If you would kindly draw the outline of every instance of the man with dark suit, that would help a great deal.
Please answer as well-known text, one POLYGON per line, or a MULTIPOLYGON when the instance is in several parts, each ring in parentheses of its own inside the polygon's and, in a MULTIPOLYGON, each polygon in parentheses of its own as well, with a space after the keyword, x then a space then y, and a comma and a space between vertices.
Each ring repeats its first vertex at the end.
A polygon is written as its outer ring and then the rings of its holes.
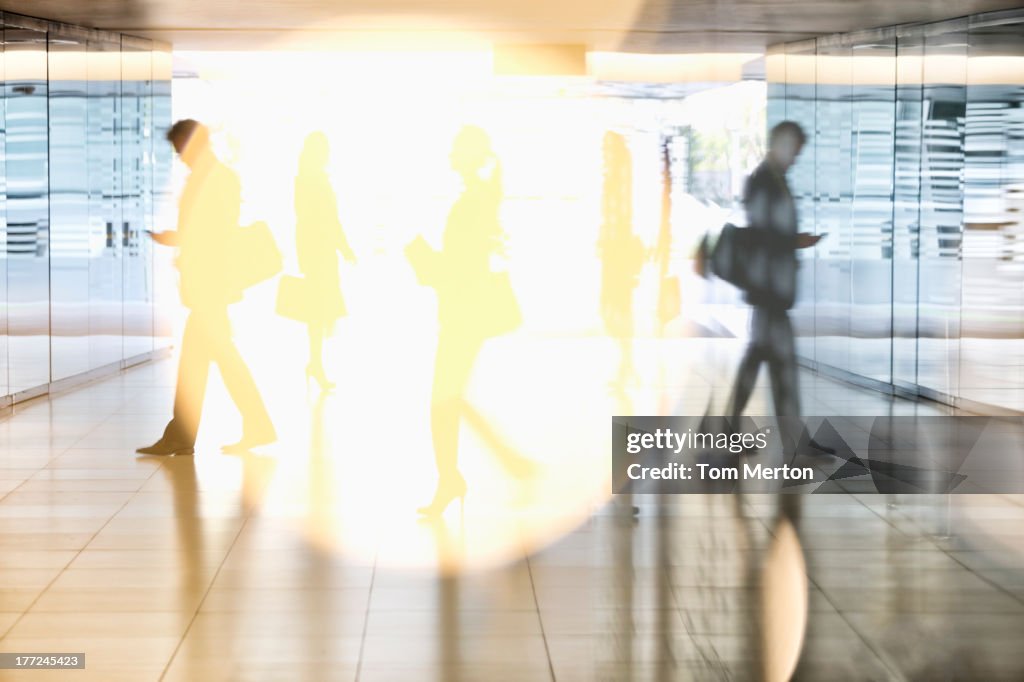
POLYGON ((753 307, 750 342, 740 364, 730 405, 730 415, 736 419, 742 414, 754 387, 762 362, 768 363, 775 411, 778 417, 800 417, 800 409, 794 336, 788 312, 795 300, 798 261, 796 255, 796 249, 813 247, 822 237, 797 232, 797 210, 786 180, 786 172, 794 164, 806 141, 806 135, 799 125, 791 121, 785 121, 773 127, 769 134, 769 149, 765 158, 746 180, 743 197, 748 229, 759 230, 757 243, 771 253, 771 257, 760 262, 769 264, 765 271, 750 275, 756 285, 747 290, 746 299, 753 307))
POLYGON ((223 448, 230 452, 242 452, 276 441, 275 430, 252 376, 233 341, 228 312, 229 305, 240 300, 242 292, 236 273, 236 260, 243 257, 235 249, 241 200, 241 186, 236 174, 217 159, 211 147, 208 128, 193 120, 187 119, 174 123, 166 136, 181 159, 191 170, 180 200, 177 230, 152 234, 152 238, 159 244, 176 247, 182 303, 190 310, 183 334, 173 415, 161 438, 151 446, 139 448, 137 453, 152 455, 193 454, 211 362, 217 364, 228 391, 243 417, 243 434, 239 442, 223 448))

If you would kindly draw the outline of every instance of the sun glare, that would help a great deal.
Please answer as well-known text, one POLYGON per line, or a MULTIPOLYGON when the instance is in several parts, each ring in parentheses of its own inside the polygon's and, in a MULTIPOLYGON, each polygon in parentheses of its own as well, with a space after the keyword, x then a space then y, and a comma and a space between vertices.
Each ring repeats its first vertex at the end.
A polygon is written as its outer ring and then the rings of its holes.
MULTIPOLYGON (((454 50, 369 50, 241 52, 185 52, 176 54, 174 117, 199 119, 210 126, 215 154, 239 175, 242 188, 241 224, 266 221, 284 257, 284 276, 297 275, 296 208, 300 152, 312 132, 322 133, 329 148, 324 168, 355 263, 341 262, 340 281, 346 312, 324 344, 325 372, 339 384, 335 394, 321 398, 307 375, 306 326, 274 315, 279 286, 275 280, 252 288, 232 312, 236 341, 262 389, 282 439, 272 458, 206 474, 241 477, 240 486, 270 485, 266 514, 279 517, 322 547, 398 565, 435 564, 440 546, 453 566, 490 565, 551 541, 584 520, 611 493, 607 417, 636 409, 614 385, 619 352, 602 323, 602 241, 609 193, 627 192, 629 226, 643 244, 656 244, 662 220, 661 146, 668 124, 708 115, 681 100, 645 101, 603 96, 587 89, 594 81, 583 76, 495 77, 489 49, 454 50), (499 219, 503 246, 491 259, 493 269, 507 273, 523 319, 515 333, 487 340, 475 360, 467 390, 477 421, 464 419, 458 460, 469 486, 464 531, 457 546, 443 541, 446 529, 416 524, 415 507, 428 499, 436 477, 431 430, 431 389, 438 336, 438 296, 419 282, 406 247, 418 239, 433 249, 442 249, 446 219, 465 188, 453 142, 467 124, 485 132, 490 156, 480 173, 500 176, 499 219), (605 137, 612 132, 627 141, 627 186, 607 182, 605 137), (569 431, 563 426, 567 417, 587 428, 569 431)), ((644 274, 637 289, 638 335, 652 337, 657 283, 644 274)), ((225 431, 237 426, 229 397, 212 390, 206 408, 225 431)), ((737 102, 752 94, 740 91, 730 96, 737 102)))

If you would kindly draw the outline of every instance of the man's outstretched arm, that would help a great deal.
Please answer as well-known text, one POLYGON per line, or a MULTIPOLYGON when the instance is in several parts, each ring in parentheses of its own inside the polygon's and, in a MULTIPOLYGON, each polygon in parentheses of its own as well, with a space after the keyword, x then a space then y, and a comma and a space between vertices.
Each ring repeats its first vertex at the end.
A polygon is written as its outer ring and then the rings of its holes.
POLYGON ((174 247, 178 245, 179 241, 179 232, 172 230, 166 230, 168 231, 156 232, 149 232, 151 239, 155 242, 162 245, 174 247))

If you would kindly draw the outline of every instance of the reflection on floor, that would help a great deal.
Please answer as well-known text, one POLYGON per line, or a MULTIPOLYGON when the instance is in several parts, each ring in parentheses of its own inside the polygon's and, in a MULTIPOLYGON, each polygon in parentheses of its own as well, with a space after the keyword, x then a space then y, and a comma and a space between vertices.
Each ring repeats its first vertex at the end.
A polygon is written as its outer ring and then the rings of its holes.
MULTIPOLYGON (((235 436, 230 418, 208 420, 196 457, 135 458, 131 448, 156 436, 169 411, 172 363, 162 361, 20 409, 0 423, 0 652, 86 652, 86 671, 0 672, 0 679, 194 680, 696 680, 758 679, 766 649, 792 647, 798 679, 1024 679, 1024 496, 804 496, 797 530, 808 574, 803 594, 787 592, 786 572, 772 574, 779 501, 771 497, 682 496, 632 500, 640 509, 635 519, 627 500, 608 503, 584 489, 572 501, 585 510, 576 517, 552 504, 562 525, 548 537, 534 532, 528 506, 500 514, 471 490, 463 518, 454 507, 438 524, 418 524, 412 511, 433 489, 428 447, 418 447, 421 469, 388 463, 404 437, 338 450, 358 425, 333 410, 350 399, 343 392, 313 407, 313 433, 300 448, 297 425, 282 425, 283 445, 265 455, 225 456, 213 446, 235 436), (778 636, 801 617, 805 599, 807 628, 803 642, 778 636), (374 466, 399 467, 394 479, 383 481, 374 466), (767 608, 762 582, 784 599, 767 608)), ((903 402, 808 375, 803 377, 805 410, 816 414, 941 413, 948 408, 903 402)), ((409 431, 426 438, 423 424, 409 431)))

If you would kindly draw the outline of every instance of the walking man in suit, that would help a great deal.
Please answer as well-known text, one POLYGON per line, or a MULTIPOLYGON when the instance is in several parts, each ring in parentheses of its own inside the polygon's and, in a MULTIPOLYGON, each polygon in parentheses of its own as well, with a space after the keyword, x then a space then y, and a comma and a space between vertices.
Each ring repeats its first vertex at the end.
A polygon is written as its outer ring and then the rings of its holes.
POLYGON ((233 341, 227 306, 240 300, 242 291, 236 275, 238 260, 246 257, 236 251, 242 188, 236 174, 217 159, 211 147, 208 128, 195 120, 186 119, 177 122, 168 130, 167 139, 191 171, 180 199, 177 230, 152 234, 157 243, 178 248, 177 263, 182 304, 190 310, 183 334, 173 414, 161 438, 155 444, 137 449, 139 454, 154 455, 193 454, 203 405, 210 364, 217 364, 230 395, 243 416, 243 434, 238 442, 223 448, 225 452, 242 452, 276 441, 275 429, 251 374, 233 341))
POLYGON ((806 141, 806 135, 799 125, 791 121, 784 121, 773 127, 769 134, 769 149, 765 158, 749 176, 744 187, 743 199, 748 229, 760 230, 758 243, 772 254, 769 267, 758 279, 757 285, 746 291, 746 300, 753 306, 750 341, 739 367, 730 404, 730 415, 736 419, 742 414, 752 392, 762 363, 768 363, 775 414, 779 417, 797 418, 801 415, 800 408, 794 335, 788 312, 795 302, 798 261, 795 250, 815 246, 823 237, 797 232, 798 221, 796 207, 786 179, 786 172, 794 164, 806 141))

